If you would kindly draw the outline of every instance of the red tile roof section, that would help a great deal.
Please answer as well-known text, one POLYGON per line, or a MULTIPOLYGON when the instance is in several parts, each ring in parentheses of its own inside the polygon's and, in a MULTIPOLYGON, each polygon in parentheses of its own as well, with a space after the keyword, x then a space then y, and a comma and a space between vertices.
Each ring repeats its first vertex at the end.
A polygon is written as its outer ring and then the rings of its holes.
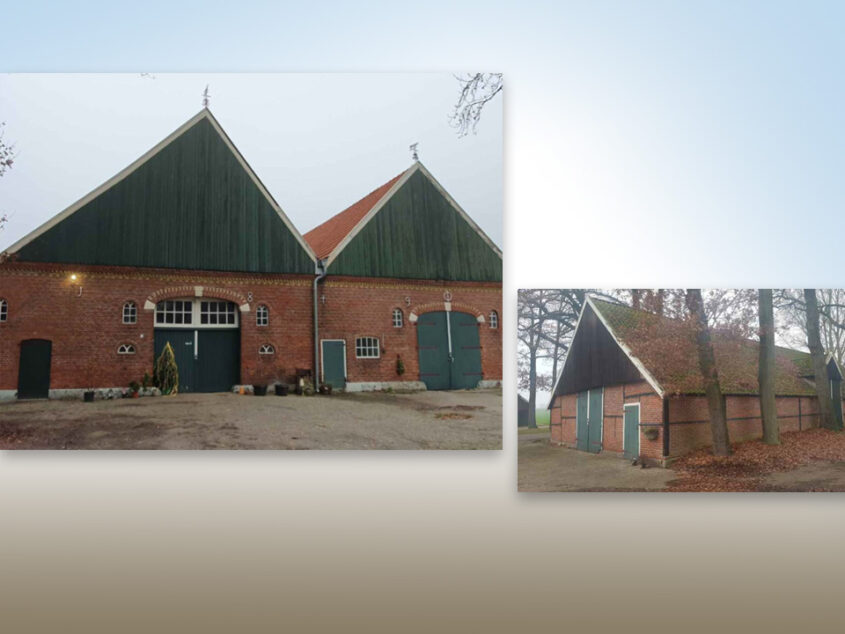
POLYGON ((328 257, 332 252, 391 188, 406 172, 404 171, 395 177, 346 209, 310 231, 303 236, 315 252, 318 258, 323 259, 328 257))

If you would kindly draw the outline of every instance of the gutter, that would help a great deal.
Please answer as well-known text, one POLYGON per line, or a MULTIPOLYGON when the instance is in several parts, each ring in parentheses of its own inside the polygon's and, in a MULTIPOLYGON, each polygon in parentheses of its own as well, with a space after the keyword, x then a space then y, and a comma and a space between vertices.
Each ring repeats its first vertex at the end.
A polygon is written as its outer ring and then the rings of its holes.
POLYGON ((327 273, 324 260, 318 259, 316 263, 315 272, 315 277, 313 281, 313 322, 314 344, 314 389, 317 393, 320 387, 319 366, 319 341, 318 318, 318 283, 326 277, 327 273))

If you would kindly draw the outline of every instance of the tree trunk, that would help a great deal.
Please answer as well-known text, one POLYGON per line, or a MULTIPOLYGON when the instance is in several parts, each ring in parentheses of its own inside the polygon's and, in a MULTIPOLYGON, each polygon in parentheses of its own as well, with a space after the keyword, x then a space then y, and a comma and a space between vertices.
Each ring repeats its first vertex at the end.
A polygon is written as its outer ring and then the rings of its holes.
POLYGON ((530 350, 529 365, 529 387, 528 410, 528 428, 537 429, 536 416, 536 390, 537 386, 536 363, 536 347, 532 346, 530 350))
POLYGON ((687 289, 687 304, 695 320, 696 338, 700 370, 703 378, 709 413, 714 456, 728 456, 731 452, 725 409, 725 401, 720 386, 717 368, 702 298, 700 289, 687 289))
POLYGON ((806 307, 808 345, 811 355, 814 374, 815 391, 819 402, 819 426, 829 429, 836 429, 832 414, 830 391, 825 360, 825 354, 821 343, 818 306, 815 289, 804 289, 804 295, 806 307))
POLYGON ((758 370, 760 406, 762 421, 763 440, 766 444, 773 445, 779 444, 779 427, 777 415, 774 380, 775 364, 773 294, 772 289, 759 289, 758 294, 759 332, 759 365, 758 370))

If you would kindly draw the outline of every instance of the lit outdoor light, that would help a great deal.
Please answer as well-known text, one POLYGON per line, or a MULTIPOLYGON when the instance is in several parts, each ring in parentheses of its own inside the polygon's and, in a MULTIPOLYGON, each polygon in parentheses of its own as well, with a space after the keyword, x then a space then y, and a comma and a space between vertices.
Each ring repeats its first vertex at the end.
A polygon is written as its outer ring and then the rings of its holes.
POLYGON ((77 275, 75 274, 71 274, 70 279, 75 282, 77 279, 77 275))

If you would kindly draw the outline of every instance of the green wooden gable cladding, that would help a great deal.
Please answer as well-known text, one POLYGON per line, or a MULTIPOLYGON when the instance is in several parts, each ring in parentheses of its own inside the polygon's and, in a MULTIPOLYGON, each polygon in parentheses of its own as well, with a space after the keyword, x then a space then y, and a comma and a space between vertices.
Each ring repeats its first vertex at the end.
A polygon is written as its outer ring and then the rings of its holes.
POLYGON ((443 194, 422 171, 416 170, 329 264, 328 273, 336 275, 390 277, 398 278, 502 282, 502 258, 457 211, 443 194))
POLYGON ((209 115, 199 119, 135 170, 19 249, 18 259, 28 261, 232 271, 313 274, 315 262, 238 159, 236 155, 212 123, 209 115))

